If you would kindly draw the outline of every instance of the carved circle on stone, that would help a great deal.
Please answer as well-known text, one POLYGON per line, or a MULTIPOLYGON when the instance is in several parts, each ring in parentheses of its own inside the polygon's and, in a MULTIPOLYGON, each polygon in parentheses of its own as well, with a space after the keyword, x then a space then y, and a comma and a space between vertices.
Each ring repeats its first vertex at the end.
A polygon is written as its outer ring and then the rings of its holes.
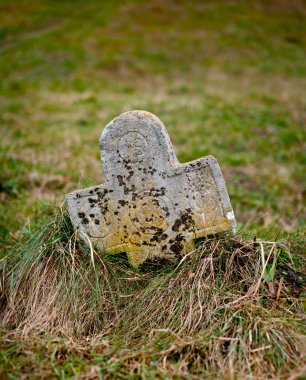
POLYGON ((146 150, 147 142, 143 135, 136 131, 130 131, 121 137, 118 144, 119 155, 126 161, 130 162, 134 164, 140 161, 144 158, 146 150))
POLYGON ((153 197, 150 195, 144 195, 135 202, 136 208, 131 209, 130 216, 131 220, 137 229, 141 231, 146 234, 154 234, 158 230, 165 230, 168 225, 166 218, 170 215, 170 213, 172 206, 171 202, 168 197, 164 196, 160 197, 153 197))
POLYGON ((100 224, 103 226, 100 229, 91 222, 91 224, 89 227, 89 233, 92 238, 96 238, 103 239, 110 235, 110 225, 107 225, 104 219, 102 221, 100 216, 100 224))

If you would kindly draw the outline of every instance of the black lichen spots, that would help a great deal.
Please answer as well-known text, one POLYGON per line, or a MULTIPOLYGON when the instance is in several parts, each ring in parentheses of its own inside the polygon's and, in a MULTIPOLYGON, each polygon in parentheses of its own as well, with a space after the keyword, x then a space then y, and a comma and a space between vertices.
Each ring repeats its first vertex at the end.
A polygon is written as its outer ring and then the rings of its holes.
POLYGON ((79 212, 78 215, 81 220, 82 225, 83 224, 87 224, 89 223, 89 219, 87 218, 85 213, 83 212, 79 212))
POLYGON ((151 188, 150 191, 151 191, 153 196, 164 196, 166 192, 166 188, 164 187, 159 188, 161 189, 157 189, 151 188))
POLYGON ((181 221, 180 219, 176 219, 172 227, 173 232, 174 231, 178 231, 180 226, 181 226, 181 221))
MULTIPOLYGON (((131 161, 127 160, 123 160, 123 164, 124 168, 128 171, 128 177, 127 175, 126 180, 130 182, 131 179, 134 174, 133 165, 132 167, 131 161)), ((124 186, 123 179, 122 175, 120 179, 118 177, 120 176, 117 176, 119 183, 119 184, 121 187, 120 182, 122 183, 122 186, 124 186)))
POLYGON ((102 199, 105 195, 105 189, 97 188, 96 188, 94 190, 96 193, 99 199, 102 199))
POLYGON ((163 229, 155 226, 150 226, 150 230, 151 230, 155 231, 159 233, 163 232, 163 229))
POLYGON ((123 186, 124 186, 123 176, 121 175, 117 175, 118 182, 120 187, 123 186))
POLYGON ((162 232, 163 231, 159 231, 155 232, 155 233, 150 240, 150 242, 155 242, 159 243, 167 239, 168 237, 168 235, 167 234, 162 232))
MULTIPOLYGON (((159 207, 159 203, 158 199, 153 198, 152 201, 152 202, 155 206, 159 207)), ((147 205, 147 203, 143 203, 143 205, 147 205)))
POLYGON ((92 198, 88 198, 88 202, 91 204, 97 203, 99 201, 96 199, 92 198))
POLYGON ((129 203, 128 201, 122 200, 118 200, 118 203, 123 207, 129 203))
MULTIPOLYGON (((157 198, 165 195, 166 193, 166 187, 156 188, 153 187, 149 189, 151 190, 146 191, 146 196, 150 196, 154 198, 157 198)), ((153 202, 156 201, 158 202, 158 200, 154 200, 153 198, 153 202)), ((159 205, 159 204, 160 203, 156 204, 159 205)), ((142 180, 144 180, 143 178, 142 180)))
POLYGON ((103 205, 100 205, 100 209, 102 214, 104 214, 108 212, 108 207, 105 203, 105 205, 101 206, 103 205))
POLYGON ((129 174, 127 178, 128 181, 130 181, 130 180, 134 174, 134 171, 133 170, 129 170, 128 174, 129 172, 129 174))
POLYGON ((123 166, 128 170, 131 170, 132 168, 131 161, 129 160, 125 160, 124 158, 123 162, 123 166))
POLYGON ((205 164, 204 165, 203 160, 198 160, 200 161, 189 163, 184 169, 183 167, 183 171, 187 173, 190 172, 190 169, 195 170, 199 170, 199 169, 207 167, 208 161, 209 160, 205 160, 205 164))
POLYGON ((92 212, 89 216, 92 218, 96 217, 95 216, 92 212))
POLYGON ((100 224, 100 221, 97 219, 95 219, 95 224, 98 225, 100 224))
POLYGON ((135 191, 135 185, 132 184, 130 189, 129 187, 128 189, 128 185, 127 187, 125 180, 124 182, 125 176, 119 175, 117 175, 117 179, 118 179, 119 186, 124 188, 124 194, 126 195, 130 193, 134 193, 132 192, 135 191))
POLYGON ((81 198, 81 195, 78 193, 76 193, 76 198, 81 198))
POLYGON ((185 239, 183 235, 181 234, 177 234, 174 238, 170 239, 169 242, 171 244, 175 242, 181 242, 185 239))
POLYGON ((137 169, 139 170, 142 170, 145 175, 149 175, 153 176, 155 172, 156 174, 157 170, 151 166, 147 167, 149 168, 145 167, 137 169))
POLYGON ((117 211, 118 210, 114 211, 114 215, 118 215, 120 213, 117 211))
POLYGON ((170 216, 170 212, 168 207, 167 206, 163 206, 165 207, 162 207, 163 211, 166 213, 166 217, 170 216))
POLYGON ((182 213, 180 217, 177 219, 175 221, 172 227, 172 230, 176 232, 177 232, 180 230, 186 231, 193 227, 194 227, 194 222, 192 217, 192 213, 190 208, 187 208, 184 213, 182 213))
POLYGON ((177 242, 173 244, 170 247, 170 249, 174 254, 179 255, 180 255, 183 249, 183 245, 180 243, 177 242))
POLYGON ((128 162, 126 165, 125 163, 125 167, 128 171, 132 170, 132 166, 131 165, 130 166, 128 162))
POLYGON ((156 257, 151 257, 139 266, 138 270, 141 274, 142 273, 156 272, 156 270, 163 268, 166 266, 172 265, 174 264, 173 260, 174 261, 172 257, 166 258, 167 257, 162 257, 154 256, 156 257))
POLYGON ((185 239, 183 238, 185 237, 180 234, 177 234, 174 239, 169 240, 169 244, 172 244, 170 245, 170 249, 175 255, 179 255, 182 253, 183 247, 184 247, 182 243, 185 239))
POLYGON ((89 193, 92 194, 94 193, 94 190, 90 190, 89 193))
POLYGON ((109 192, 109 190, 107 189, 99 189, 101 190, 97 192, 98 198, 91 206, 92 207, 96 205, 99 207, 102 214, 105 214, 110 211, 109 210, 108 205, 109 207, 109 197, 106 197, 106 196, 109 192))
POLYGON ((153 176, 155 172, 156 174, 157 170, 154 168, 151 167, 153 166, 149 166, 149 169, 147 171, 148 174, 153 176))

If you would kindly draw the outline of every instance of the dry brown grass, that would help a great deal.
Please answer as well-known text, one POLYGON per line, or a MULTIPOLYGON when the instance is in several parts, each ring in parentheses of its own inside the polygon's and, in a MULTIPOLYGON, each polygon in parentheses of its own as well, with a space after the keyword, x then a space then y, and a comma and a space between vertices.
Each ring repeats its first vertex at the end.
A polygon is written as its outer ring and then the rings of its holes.
POLYGON ((201 243, 196 253, 185 257, 179 262, 160 267, 151 263, 137 272, 122 258, 110 257, 101 252, 91 251, 78 240, 69 223, 66 215, 61 213, 57 217, 2 262, 1 299, 1 326, 10 342, 21 340, 27 346, 32 339, 38 339, 41 349, 49 351, 44 342, 54 336, 62 337, 66 351, 72 344, 72 352, 80 354, 86 359, 94 354, 108 355, 100 366, 84 370, 84 378, 98 378, 101 368, 105 371, 116 368, 115 374, 109 373, 109 377, 143 376, 144 371, 152 372, 156 378, 177 377, 184 378, 254 378, 258 379, 288 377, 291 372, 300 371, 305 360, 303 353, 304 338, 302 333, 303 311, 301 301, 302 287, 290 256, 283 245, 272 242, 263 242, 227 236, 209 239, 201 243))

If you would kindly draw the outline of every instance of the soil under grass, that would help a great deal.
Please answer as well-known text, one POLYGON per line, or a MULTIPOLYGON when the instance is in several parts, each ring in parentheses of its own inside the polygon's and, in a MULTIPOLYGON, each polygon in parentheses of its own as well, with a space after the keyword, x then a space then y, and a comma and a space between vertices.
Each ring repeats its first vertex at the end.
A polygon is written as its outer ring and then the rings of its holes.
POLYGON ((302 378, 305 371, 302 341, 304 312, 302 307, 305 266, 304 212, 305 188, 305 113, 306 9, 304 1, 149 1, 79 1, 4 0, 0 5, 0 203, 0 257, 9 256, 1 261, 1 342, 0 377, 9 378, 170 378, 302 378), (65 213, 45 208, 46 203, 62 204, 66 192, 103 182, 97 141, 103 128, 114 116, 131 109, 144 109, 158 115, 166 126, 179 160, 185 162, 211 153, 218 159, 225 178, 240 230, 238 235, 211 238, 201 243, 196 254, 189 256, 181 263, 170 263, 163 268, 145 266, 140 273, 130 268, 124 257, 108 257, 104 252, 95 252, 92 260, 87 248, 76 239, 65 213))

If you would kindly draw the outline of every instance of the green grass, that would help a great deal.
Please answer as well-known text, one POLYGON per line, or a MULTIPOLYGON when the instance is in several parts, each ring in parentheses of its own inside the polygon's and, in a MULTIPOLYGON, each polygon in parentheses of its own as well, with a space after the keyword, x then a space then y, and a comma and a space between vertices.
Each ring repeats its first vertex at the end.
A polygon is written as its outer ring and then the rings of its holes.
MULTIPOLYGON (((0 174, 0 255, 11 254, 20 240, 32 236, 36 225, 42 226, 51 212, 44 206, 50 202, 59 205, 63 202, 64 194, 76 189, 103 182, 97 139, 107 122, 125 110, 142 109, 155 113, 166 125, 179 160, 185 162, 211 153, 218 159, 225 178, 238 223, 245 235, 273 241, 277 239, 287 247, 286 260, 292 260, 298 271, 303 272, 304 235, 305 161, 305 114, 306 8, 303 1, 166 1, 66 1, 20 0, 13 2, 5 0, 0 3, 0 158, 2 164, 0 174)), ((100 367, 101 378, 129 376, 132 364, 140 378, 182 376, 179 363, 190 363, 185 357, 189 351, 187 331, 181 335, 173 361, 166 361, 165 368, 154 363, 164 359, 152 349, 153 354, 139 354, 139 346, 133 351, 135 356, 128 360, 112 345, 108 348, 85 348, 80 342, 70 343, 58 336, 39 339, 12 336, 6 331, 2 336, 4 370, 9 378, 20 377, 23 372, 31 376, 33 366, 39 369, 37 376, 65 378, 81 373, 98 378, 100 367)), ((257 311, 267 322, 275 307, 257 311)), ((285 364, 277 353, 272 361, 276 372, 276 359, 285 364)), ((159 336, 160 342, 170 342, 172 338, 159 336)), ((241 322, 245 332, 250 321, 243 315, 246 325, 241 322)), ((207 349, 197 348, 202 359, 207 349)), ((220 377, 235 378, 229 373, 220 373, 220 377)), ((182 369, 185 375, 188 371, 188 365, 182 369)), ((212 367, 204 374, 214 373, 212 367)), ((281 318, 288 316, 283 309, 281 318)), ((283 297, 291 298, 290 292, 283 297)))
POLYGON ((1 262, 1 310, 2 344, 0 373, 9 376, 23 375, 29 378, 68 378, 72 376, 87 378, 204 378, 253 378, 284 378, 290 373, 300 374, 304 362, 303 349, 303 335, 305 331, 302 300, 301 263, 292 263, 292 252, 283 244, 226 235, 208 239, 200 245, 196 253, 177 262, 159 267, 146 264, 138 271, 130 267, 126 258, 107 255, 103 252, 92 251, 77 239, 66 212, 58 211, 34 231, 25 234, 23 241, 11 251, 7 259, 1 262))

